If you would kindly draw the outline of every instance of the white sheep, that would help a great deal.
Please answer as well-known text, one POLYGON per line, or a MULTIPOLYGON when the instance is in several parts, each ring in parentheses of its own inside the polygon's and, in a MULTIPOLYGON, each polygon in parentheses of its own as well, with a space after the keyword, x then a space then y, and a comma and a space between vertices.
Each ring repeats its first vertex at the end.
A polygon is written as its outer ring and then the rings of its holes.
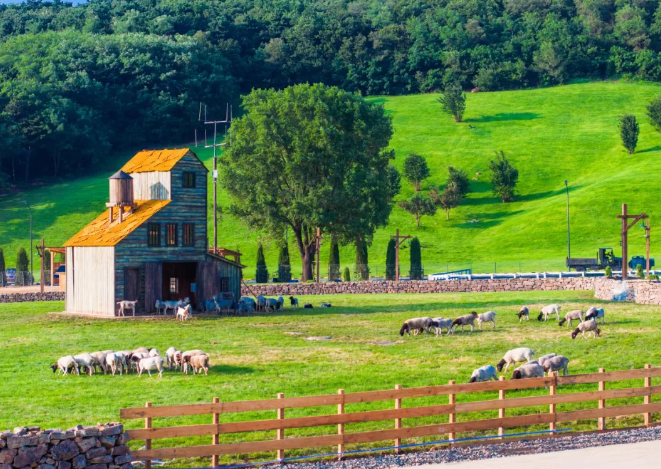
POLYGON ((566 322, 568 323, 568 327, 571 327, 573 320, 577 320, 582 323, 584 316, 584 311, 580 310, 572 310, 565 314, 564 318, 563 319, 559 321, 559 326, 561 326, 566 322))
POLYGON ((80 353, 82 354, 74 355, 73 357, 77 363, 80 369, 87 368, 90 377, 94 372, 94 367, 98 362, 91 354, 87 353, 80 353))
POLYGON ((129 354, 127 358, 129 362, 129 368, 134 368, 137 373, 139 371, 138 362, 139 359, 149 358, 149 353, 147 352, 131 352, 133 353, 129 354))
POLYGON ((289 296, 290 303, 290 307, 293 308, 298 308, 299 304, 299 303, 298 299, 292 296, 289 296))
POLYGON ((400 329, 400 336, 403 336, 405 333, 410 336, 411 331, 413 331, 415 336, 416 334, 427 331, 425 332, 429 333, 429 331, 432 326, 432 319, 428 317, 424 317, 420 318, 414 318, 406 320, 400 329))
POLYGON ((482 382, 489 381, 492 379, 497 381, 498 379, 495 367, 491 365, 487 365, 473 371, 473 372, 469 381, 470 383, 477 382, 482 382))
POLYGON ((158 315, 162 314, 161 313, 162 311, 163 315, 167 315, 167 311, 168 307, 167 304, 163 301, 159 300, 155 300, 155 308, 158 315))
POLYGON ((532 349, 525 347, 513 349, 506 352, 502 360, 497 364, 497 368, 499 372, 506 372, 510 365, 514 365, 521 362, 530 362, 535 353, 532 349), (504 371, 503 370, 503 365, 506 365, 504 371))
POLYGON ((133 349, 133 353, 144 353, 148 354, 149 353, 149 349, 145 347, 140 347, 134 350, 133 349))
POLYGON ((603 308, 600 308, 590 307, 586 313, 585 320, 596 319, 597 321, 602 318, 602 323, 606 324, 605 323, 605 312, 603 308))
POLYGON ((125 351, 120 351, 118 352, 112 352, 116 357, 116 365, 119 369, 122 375, 124 370, 128 374, 130 370, 129 355, 130 357, 131 352, 125 351))
POLYGON ((69 369, 73 369, 78 376, 80 374, 79 367, 77 362, 73 356, 65 356, 58 359, 56 363, 51 366, 53 373, 60 372, 62 373, 62 376, 67 375, 69 369))
POLYGON ((558 355, 554 353, 549 353, 551 354, 547 354, 541 357, 537 360, 540 364, 540 365, 544 366, 547 359, 548 360, 558 355))
POLYGON ((187 374, 188 372, 187 362, 190 361, 190 357, 198 355, 207 355, 204 351, 197 349, 196 350, 192 350, 183 352, 180 357, 182 365, 182 371, 187 374))
POLYGON ((160 355, 159 352, 156 348, 153 348, 149 350, 149 356, 152 357, 158 356, 160 355))
POLYGON ((119 368, 120 374, 121 376, 123 369, 121 362, 121 358, 115 353, 110 353, 105 356, 106 365, 110 370, 112 375, 114 376, 119 368))
POLYGON ((558 355, 547 360, 543 363, 541 363, 543 367, 545 372, 549 373, 555 371, 562 371, 564 376, 568 376, 568 367, 569 359, 562 355, 558 355))
POLYGON ((453 319, 449 318, 444 318, 438 317, 440 318, 432 318, 432 327, 434 327, 436 332, 436 337, 443 333, 442 332, 443 329, 447 329, 447 335, 454 332, 452 328, 453 319))
POLYGON ((529 311, 528 307, 524 306, 523 307, 522 306, 517 314, 519 321, 520 322, 524 319, 528 321, 530 320, 529 311))
POLYGON ((601 332, 597 326, 596 319, 587 320, 582 322, 578 324, 577 328, 573 331, 571 335, 574 340, 580 331, 584 339, 586 339, 585 333, 593 332, 593 338, 599 337, 601 332))
POLYGON ((91 354, 95 359, 98 364, 99 367, 104 374, 107 374, 106 357, 108 353, 112 353, 112 351, 101 351, 99 352, 92 352, 91 354))
POLYGON ((174 347, 169 347, 166 351, 166 358, 167 364, 170 369, 179 368, 179 357, 181 357, 181 352, 174 347))
POLYGON ((474 322, 476 318, 477 320, 478 314, 474 311, 469 314, 461 316, 453 321, 452 327, 461 325, 462 333, 464 325, 470 325, 472 333, 474 330, 474 322))
POLYGON ((192 318, 192 308, 190 304, 183 307, 181 307, 181 306, 177 308, 176 317, 177 320, 185 321, 188 319, 192 318))
POLYGON ((537 317, 538 321, 548 321, 549 315, 556 314, 556 319, 560 321, 559 314, 561 306, 557 304, 552 304, 546 306, 542 308, 540 313, 537 317))
POLYGON ((186 371, 189 365, 192 369, 194 374, 201 373, 204 369, 205 376, 208 375, 209 363, 209 356, 206 354, 195 354, 197 355, 187 356, 185 359, 184 367, 186 371))
POLYGON ((131 359, 138 364, 138 373, 140 377, 144 371, 147 371, 151 378, 151 371, 157 370, 160 378, 162 378, 163 368, 163 364, 164 360, 161 356, 157 357, 139 358, 135 356, 131 359))
POLYGON ((492 322, 494 328, 496 327, 495 322, 495 318, 497 314, 493 311, 487 311, 487 312, 479 314, 478 315, 477 319, 478 323, 478 326, 481 330, 481 326, 483 322, 492 322))
POLYGON ((118 307, 119 305, 118 316, 125 316, 125 311, 128 310, 132 310, 133 316, 137 315, 136 314, 136 309, 138 301, 138 300, 129 301, 129 300, 118 301, 117 303, 118 307))
POLYGON ((514 370, 512 377, 512 379, 524 379, 533 378, 544 377, 544 369, 538 362, 535 361, 522 365, 514 370))

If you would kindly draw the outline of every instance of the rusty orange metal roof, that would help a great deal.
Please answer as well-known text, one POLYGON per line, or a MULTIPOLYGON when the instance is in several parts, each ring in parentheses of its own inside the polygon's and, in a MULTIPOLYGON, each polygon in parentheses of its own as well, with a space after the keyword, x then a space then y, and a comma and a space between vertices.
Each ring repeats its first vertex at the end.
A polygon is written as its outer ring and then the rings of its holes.
POLYGON ((136 200, 137 206, 132 215, 125 211, 122 223, 119 223, 119 213, 117 208, 113 208, 113 221, 109 224, 109 211, 105 211, 65 243, 64 247, 91 246, 114 246, 122 240, 165 206, 171 202, 170 200, 136 200))
POLYGON ((172 170, 175 164, 189 152, 190 152, 197 158, 196 154, 187 147, 182 149, 145 150, 139 152, 120 169, 126 173, 134 173, 160 171, 165 172, 172 170))

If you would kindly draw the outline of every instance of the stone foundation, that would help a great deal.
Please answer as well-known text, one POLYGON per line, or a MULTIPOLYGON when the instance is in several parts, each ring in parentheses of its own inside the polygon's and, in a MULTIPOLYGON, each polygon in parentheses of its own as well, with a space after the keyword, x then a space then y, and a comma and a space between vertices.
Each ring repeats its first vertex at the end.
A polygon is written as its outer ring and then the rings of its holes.
POLYGON ((627 280, 625 283, 620 280, 608 279, 598 279, 595 283, 595 297, 599 299, 611 301, 622 301, 633 302, 638 304, 661 305, 661 283, 646 281, 648 280, 627 280))
POLYGON ((41 292, 33 293, 20 293, 2 294, 0 290, 0 303, 28 302, 47 301, 65 301, 65 291, 48 292, 40 293, 41 292))

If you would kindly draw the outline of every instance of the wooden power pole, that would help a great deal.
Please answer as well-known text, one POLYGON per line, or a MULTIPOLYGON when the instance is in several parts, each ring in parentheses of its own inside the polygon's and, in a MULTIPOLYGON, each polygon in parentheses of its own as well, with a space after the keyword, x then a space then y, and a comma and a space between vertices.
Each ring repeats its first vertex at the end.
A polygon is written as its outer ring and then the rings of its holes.
POLYGON ((395 260, 396 264, 396 268, 395 277, 396 281, 399 281, 400 274, 399 271, 399 250, 401 243, 407 239, 409 239, 412 237, 409 235, 400 235, 399 229, 396 229, 396 235, 392 238, 396 240, 395 249, 396 258, 395 260))
MULTIPOLYGON (((40 289, 40 293, 44 293, 45 289, 45 261, 46 257, 45 250, 45 243, 43 237, 40 242, 41 254, 41 272, 40 289)), ((52 265, 53 263, 51 261, 51 271, 52 269, 52 265)))
MULTIPOLYGON (((636 224, 640 220, 645 220, 649 218, 647 214, 643 213, 639 214, 629 214, 627 204, 622 204, 622 213, 623 214, 616 216, 622 220, 622 229, 621 233, 622 239, 622 279, 626 281, 628 274, 628 230, 636 224), (627 222, 631 219, 634 220, 629 223, 627 222)), ((647 260, 647 272, 649 276, 649 221, 646 225, 646 244, 647 250, 646 254, 647 260)))
POLYGON ((317 227, 315 236, 316 258, 316 282, 319 283, 320 279, 320 253, 321 241, 323 238, 321 234, 321 231, 319 227, 317 227))

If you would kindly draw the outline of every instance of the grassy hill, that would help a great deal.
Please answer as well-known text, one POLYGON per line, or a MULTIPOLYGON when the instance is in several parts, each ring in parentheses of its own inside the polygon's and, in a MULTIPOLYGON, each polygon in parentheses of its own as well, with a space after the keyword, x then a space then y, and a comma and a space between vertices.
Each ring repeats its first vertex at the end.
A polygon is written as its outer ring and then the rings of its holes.
MULTIPOLYGON (((387 240, 396 229, 421 238, 426 273, 472 265, 476 271, 493 271, 495 262, 498 271, 561 269, 566 255, 566 202, 563 180, 568 179, 570 188, 572 256, 593 257, 600 246, 612 246, 619 255, 619 222, 616 218, 622 203, 628 203, 632 212, 646 211, 651 217, 652 229, 661 213, 656 183, 661 175, 661 136, 650 126, 644 113, 646 103, 661 92, 661 85, 648 83, 596 82, 574 84, 552 88, 468 95, 465 123, 457 124, 441 113, 434 94, 376 98, 371 99, 384 104, 394 121, 395 133, 391 143, 396 152, 395 165, 401 170, 405 157, 412 151, 426 156, 433 176, 424 183, 423 192, 446 181, 448 164, 466 170, 471 177, 473 191, 447 221, 443 212, 422 219, 422 226, 417 230, 413 217, 397 207, 393 211, 389 227, 377 233, 370 251, 370 262, 382 272, 387 240), (487 168, 495 150, 502 150, 521 173, 516 202, 504 204, 492 195, 487 168), (634 113, 642 124, 637 153, 630 156, 621 146, 617 124, 619 114, 634 113)), ((107 177, 117 169, 113 167, 100 174, 60 184, 38 187, 23 193, 0 199, 0 246, 5 249, 8 264, 13 266, 18 246, 29 246, 27 210, 21 201, 26 200, 33 206, 35 239, 44 236, 48 245, 60 245, 102 211, 107 197, 107 177)), ((253 277, 257 240, 264 234, 225 214, 220 225, 220 245, 243 251, 247 278, 253 277)), ((630 254, 644 254, 643 229, 634 229, 630 235, 630 254)), ((265 239, 268 263, 275 268, 278 254, 276 244, 265 239)), ((342 264, 352 265, 354 250, 348 247, 341 251, 342 264)), ((399 199, 413 195, 412 186, 404 181, 399 199)), ((295 271, 299 270, 296 246, 290 248, 295 271)), ((198 153, 210 165, 210 151, 201 149, 198 153)), ((328 256, 327 242, 322 251, 322 272, 328 256)), ((652 255, 658 252, 652 230, 652 255)), ((227 201, 221 191, 219 198, 222 205, 227 201)), ((408 262, 408 254, 405 250, 403 262, 408 262)))

